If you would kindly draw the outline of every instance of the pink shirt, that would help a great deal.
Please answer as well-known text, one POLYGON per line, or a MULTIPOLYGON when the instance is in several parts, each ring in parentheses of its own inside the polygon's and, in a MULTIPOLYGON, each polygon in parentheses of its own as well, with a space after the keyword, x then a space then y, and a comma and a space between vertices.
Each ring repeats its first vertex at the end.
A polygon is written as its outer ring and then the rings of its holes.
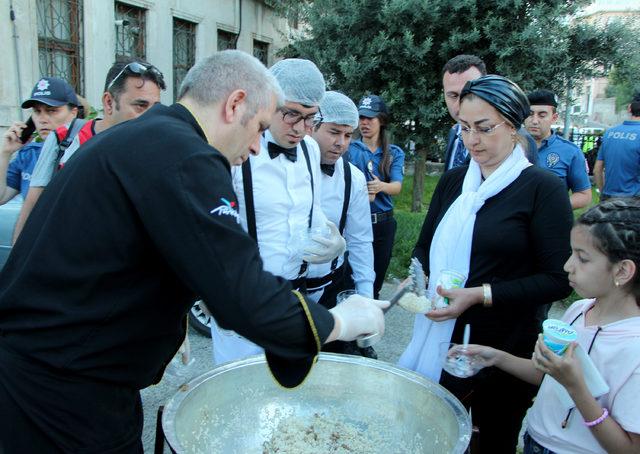
MULTIPOLYGON (((590 356, 597 369, 610 387, 610 392, 596 399, 602 406, 608 408, 611 415, 627 432, 640 433, 640 317, 633 317, 603 326, 594 341, 590 356)), ((606 453, 589 430, 584 424, 584 419, 575 407, 565 430, 560 426, 566 415, 550 385, 549 379, 545 376, 527 419, 527 430, 533 439, 543 446, 559 454, 570 453, 582 454, 587 453, 606 453)), ((594 299, 586 299, 575 302, 565 313, 562 320, 570 324, 578 315, 583 314, 572 324, 578 333, 578 342, 586 352, 597 330, 597 326, 585 326, 585 313, 594 303, 594 299)))

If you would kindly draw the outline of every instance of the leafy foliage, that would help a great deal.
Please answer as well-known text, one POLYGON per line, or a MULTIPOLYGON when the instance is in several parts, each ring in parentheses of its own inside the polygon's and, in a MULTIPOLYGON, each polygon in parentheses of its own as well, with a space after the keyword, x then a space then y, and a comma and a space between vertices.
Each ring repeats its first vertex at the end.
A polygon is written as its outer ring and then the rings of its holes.
POLYGON ((621 25, 604 28, 569 20, 588 0, 431 0, 316 0, 307 2, 293 1, 276 1, 282 11, 294 12, 308 27, 308 32, 295 40, 285 52, 289 56, 299 56, 313 60, 325 74, 331 89, 341 90, 356 99, 368 92, 379 94, 388 102, 395 120, 395 139, 399 144, 414 140, 418 149, 436 148, 434 136, 443 136, 451 122, 447 114, 441 94, 441 68, 448 59, 460 53, 476 54, 484 59, 490 72, 497 72, 513 79, 526 90, 545 87, 561 91, 569 81, 606 72, 620 56, 618 51, 628 40, 621 25), (412 129, 404 125, 411 120, 416 124, 412 129))

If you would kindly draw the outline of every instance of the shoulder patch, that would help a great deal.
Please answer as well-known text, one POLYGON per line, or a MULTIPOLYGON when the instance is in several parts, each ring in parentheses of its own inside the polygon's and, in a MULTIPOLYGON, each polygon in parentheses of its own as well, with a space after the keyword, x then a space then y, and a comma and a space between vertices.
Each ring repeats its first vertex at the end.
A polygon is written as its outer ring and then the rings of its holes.
POLYGON ((237 203, 235 202, 229 201, 224 198, 220 198, 222 204, 214 208, 209 213, 213 215, 224 216, 230 216, 234 218, 239 225, 240 223, 240 219, 239 214, 237 210, 237 203))

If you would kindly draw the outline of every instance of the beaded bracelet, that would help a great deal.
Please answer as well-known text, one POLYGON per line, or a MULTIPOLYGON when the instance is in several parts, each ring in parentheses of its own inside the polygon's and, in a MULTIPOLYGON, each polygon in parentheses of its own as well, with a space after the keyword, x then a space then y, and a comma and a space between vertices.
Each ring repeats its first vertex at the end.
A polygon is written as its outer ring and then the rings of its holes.
POLYGON ((589 427, 593 427, 603 422, 609 415, 607 408, 604 408, 601 416, 595 420, 587 422, 587 421, 584 422, 585 426, 589 427))

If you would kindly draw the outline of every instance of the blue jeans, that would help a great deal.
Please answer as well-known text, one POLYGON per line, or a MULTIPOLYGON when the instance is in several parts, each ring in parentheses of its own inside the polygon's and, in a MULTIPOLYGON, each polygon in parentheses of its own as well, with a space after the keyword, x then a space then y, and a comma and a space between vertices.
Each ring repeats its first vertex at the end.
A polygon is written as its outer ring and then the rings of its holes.
POLYGON ((525 433, 523 438, 524 442, 524 449, 523 454, 555 454, 554 452, 546 448, 539 444, 526 432, 525 433))

